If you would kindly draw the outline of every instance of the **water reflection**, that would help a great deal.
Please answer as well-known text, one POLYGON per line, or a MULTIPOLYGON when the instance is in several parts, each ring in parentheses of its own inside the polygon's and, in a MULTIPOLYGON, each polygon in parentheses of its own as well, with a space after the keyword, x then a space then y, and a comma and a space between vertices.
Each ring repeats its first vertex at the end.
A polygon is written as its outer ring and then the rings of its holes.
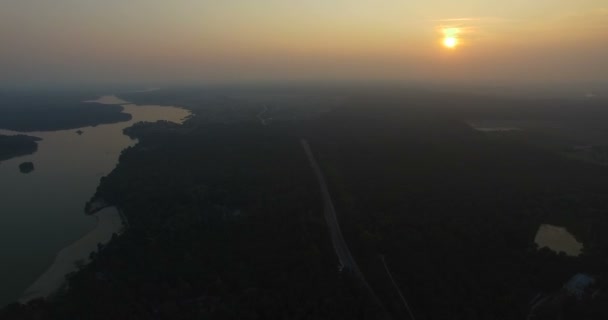
POLYGON ((581 254, 583 248, 583 244, 577 241, 573 235, 568 232, 565 228, 548 224, 544 224, 540 226, 535 238, 535 242, 538 246, 540 248, 546 247, 556 252, 563 252, 570 256, 577 256, 581 254))
MULTIPOLYGON (((130 104, 124 106, 124 112, 132 114, 132 121, 51 132, 28 132, 23 134, 40 137, 39 148, 35 154, 11 159, 0 163, 0 245, 0 284, 0 305, 16 300, 53 262, 58 252, 89 232, 96 226, 96 218, 84 215, 84 204, 94 193, 101 177, 108 174, 116 165, 121 151, 137 142, 122 134, 123 129, 139 121, 149 121, 166 120, 180 123, 191 114, 186 109, 158 106, 139 106, 130 104), (36 170, 27 175, 20 173, 19 164, 27 161, 34 163, 36 170)), ((113 97, 103 97, 98 102, 124 103, 113 97)), ((0 134, 17 134, 11 131, 0 130, 0 134)))

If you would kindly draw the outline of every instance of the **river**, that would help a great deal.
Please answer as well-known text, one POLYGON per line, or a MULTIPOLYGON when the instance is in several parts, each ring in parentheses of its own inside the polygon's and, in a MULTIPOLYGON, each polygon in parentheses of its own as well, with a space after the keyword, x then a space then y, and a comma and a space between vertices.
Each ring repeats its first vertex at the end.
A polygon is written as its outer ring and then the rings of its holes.
MULTIPOLYGON (((105 96, 91 103, 122 104, 125 112, 132 115, 132 121, 50 132, 26 132, 22 134, 40 137, 38 151, 31 155, 11 159, 0 163, 0 306, 23 297, 27 289, 29 297, 43 295, 60 284, 65 274, 73 269, 72 259, 79 260, 78 255, 89 256, 87 250, 98 242, 107 241, 113 232, 120 231, 119 217, 114 208, 105 209, 97 216, 84 215, 84 206, 94 193, 99 183, 100 178, 110 173, 116 165, 121 151, 137 142, 122 134, 123 129, 137 122, 164 120, 181 123, 191 114, 185 109, 163 106, 141 106, 130 104, 113 96, 105 96), (35 170, 28 174, 20 173, 19 164, 26 161, 34 162, 35 170)), ((0 134, 18 134, 12 131, 0 130, 0 134)))

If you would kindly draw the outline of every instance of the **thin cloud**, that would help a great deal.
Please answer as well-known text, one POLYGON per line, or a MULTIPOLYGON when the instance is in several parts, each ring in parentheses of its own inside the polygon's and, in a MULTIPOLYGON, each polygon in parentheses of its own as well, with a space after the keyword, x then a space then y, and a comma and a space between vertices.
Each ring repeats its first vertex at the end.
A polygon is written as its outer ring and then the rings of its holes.
POLYGON ((462 17, 460 18, 453 18, 437 19, 433 19, 429 21, 436 22, 447 22, 445 23, 454 22, 472 22, 491 23, 495 23, 508 22, 513 20, 497 17, 462 17))
POLYGON ((438 33, 444 36, 449 32, 470 43, 472 41, 477 41, 490 36, 490 34, 494 32, 498 26, 510 25, 514 24, 512 20, 499 17, 453 17, 455 18, 436 19, 430 20, 435 26, 438 33))
POLYGON ((478 21, 481 19, 479 18, 451 18, 447 19, 434 19, 430 21, 437 22, 453 22, 472 21, 478 21))

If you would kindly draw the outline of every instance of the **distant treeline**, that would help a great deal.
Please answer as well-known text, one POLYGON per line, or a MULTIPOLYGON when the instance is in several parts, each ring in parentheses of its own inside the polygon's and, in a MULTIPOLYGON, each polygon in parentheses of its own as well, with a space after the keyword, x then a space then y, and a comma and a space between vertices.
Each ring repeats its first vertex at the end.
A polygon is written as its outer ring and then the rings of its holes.
POLYGON ((123 107, 114 105, 104 105, 93 103, 85 103, 84 100, 95 96, 78 94, 27 92, 0 92, 0 128, 5 129, 24 132, 31 131, 48 131, 70 129, 87 126, 126 121, 131 120, 131 115, 123 112, 123 107))

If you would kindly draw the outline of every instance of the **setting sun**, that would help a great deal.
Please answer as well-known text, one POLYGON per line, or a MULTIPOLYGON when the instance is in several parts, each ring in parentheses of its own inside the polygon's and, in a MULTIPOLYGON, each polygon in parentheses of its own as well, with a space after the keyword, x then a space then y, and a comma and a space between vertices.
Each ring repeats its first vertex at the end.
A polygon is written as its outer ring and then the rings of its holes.
POLYGON ((444 46, 448 48, 455 48, 458 44, 458 39, 455 37, 446 37, 443 41, 444 46))
POLYGON ((443 38, 442 43, 446 48, 450 48, 451 49, 456 47, 459 43, 458 35, 462 32, 460 28, 449 27, 451 28, 442 28, 441 31, 442 35, 443 33, 443 38))

